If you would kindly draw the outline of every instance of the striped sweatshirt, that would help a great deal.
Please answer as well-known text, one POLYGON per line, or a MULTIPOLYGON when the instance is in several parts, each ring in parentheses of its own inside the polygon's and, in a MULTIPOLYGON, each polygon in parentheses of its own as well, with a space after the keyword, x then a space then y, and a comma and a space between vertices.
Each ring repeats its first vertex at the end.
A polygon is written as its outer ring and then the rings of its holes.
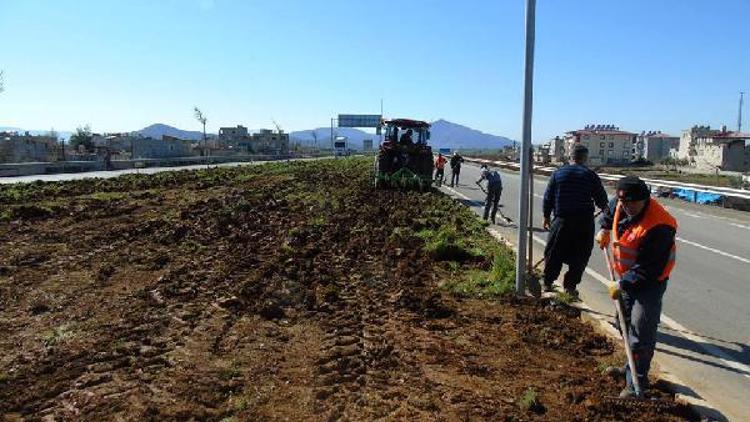
POLYGON ((551 175, 544 195, 543 206, 543 215, 548 219, 553 212, 556 217, 565 218, 579 216, 589 216, 593 217, 594 205, 601 209, 607 209, 608 203, 608 198, 601 181, 597 174, 585 166, 577 164, 566 164, 551 175))

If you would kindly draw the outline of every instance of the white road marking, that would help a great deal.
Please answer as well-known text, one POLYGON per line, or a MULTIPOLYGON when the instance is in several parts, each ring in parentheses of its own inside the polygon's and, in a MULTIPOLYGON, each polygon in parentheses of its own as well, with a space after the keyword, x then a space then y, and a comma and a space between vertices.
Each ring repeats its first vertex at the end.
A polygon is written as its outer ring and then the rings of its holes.
POLYGON ((727 257, 737 260, 744 263, 750 264, 750 259, 745 258, 725 252, 714 248, 710 247, 694 242, 687 240, 678 236, 676 240, 699 248, 721 255, 727 257))
POLYGON ((741 228, 750 230, 750 226, 743 225, 735 223, 730 223, 730 225, 741 228))
POLYGON ((694 218, 702 219, 706 218, 705 216, 697 214, 695 214, 683 211, 683 214, 694 218))
MULTIPOLYGON (((694 342, 702 348, 708 353, 713 356, 724 364, 742 373, 745 377, 750 378, 750 367, 738 362, 733 358, 719 348, 710 343, 706 342, 698 336, 694 334, 684 326, 662 312, 661 319, 664 324, 677 332, 682 336, 694 342)), ((590 276, 608 287, 613 282, 591 268, 587 267, 584 271, 590 276)), ((533 236, 533 240, 545 246, 547 242, 537 236, 533 236)))

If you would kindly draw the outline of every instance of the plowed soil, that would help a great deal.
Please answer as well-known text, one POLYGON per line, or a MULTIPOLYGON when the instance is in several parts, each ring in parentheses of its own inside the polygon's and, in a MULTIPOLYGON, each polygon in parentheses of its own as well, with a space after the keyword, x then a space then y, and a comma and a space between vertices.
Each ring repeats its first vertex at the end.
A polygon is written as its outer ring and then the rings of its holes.
POLYGON ((621 385, 600 375, 597 366, 612 355, 615 346, 579 320, 576 313, 535 300, 459 298, 440 286, 454 271, 488 266, 491 258, 454 262, 436 261, 423 250, 424 240, 409 233, 450 220, 459 226, 473 215, 437 192, 373 191, 367 160, 327 161, 124 177, 116 179, 0 188, 0 415, 9 420, 340 420, 683 420, 691 415, 676 403, 661 410, 636 410, 604 400, 618 394, 621 385), (536 393, 535 405, 522 404, 522 396, 536 393))

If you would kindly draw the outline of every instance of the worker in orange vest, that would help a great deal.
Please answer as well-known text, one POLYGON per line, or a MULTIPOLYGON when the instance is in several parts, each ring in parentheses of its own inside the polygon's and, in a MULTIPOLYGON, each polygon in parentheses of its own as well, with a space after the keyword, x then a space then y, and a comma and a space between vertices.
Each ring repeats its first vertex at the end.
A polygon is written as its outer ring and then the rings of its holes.
POLYGON ((438 184, 441 185, 444 179, 444 169, 446 162, 447 164, 447 159, 440 152, 435 161, 435 166, 436 170, 435 175, 435 180, 438 180, 438 184))
MULTIPOLYGON (((629 328, 628 337, 633 354, 640 387, 644 392, 648 385, 648 375, 656 344, 657 329, 661 313, 663 296, 666 290, 670 274, 675 264, 675 240, 677 225, 675 218, 667 212, 663 206, 650 196, 650 190, 642 180, 634 176, 627 176, 619 180, 615 197, 610 203, 609 208, 600 219, 601 229, 595 238, 600 248, 607 248, 612 237, 614 269, 620 280, 609 287, 609 294, 614 299, 622 298, 624 316, 629 328)), ((625 377, 626 386, 619 396, 625 398, 635 396, 632 379, 632 370, 626 364, 623 368, 609 367, 606 372, 615 377, 625 377)))

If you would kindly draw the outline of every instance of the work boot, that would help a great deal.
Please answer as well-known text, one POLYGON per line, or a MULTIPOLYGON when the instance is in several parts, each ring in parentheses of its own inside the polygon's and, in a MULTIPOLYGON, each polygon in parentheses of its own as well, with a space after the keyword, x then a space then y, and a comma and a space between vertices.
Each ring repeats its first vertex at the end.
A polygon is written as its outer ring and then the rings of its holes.
POLYGON ((603 374, 608 376, 616 380, 625 380, 626 374, 625 370, 621 367, 613 366, 608 366, 603 372, 603 374))
POLYGON ((631 386, 626 386, 620 393, 618 397, 622 399, 642 399, 643 397, 637 395, 631 386))
POLYGON ((574 301, 580 301, 580 296, 578 291, 579 290, 566 288, 564 289, 567 294, 571 296, 574 301))

